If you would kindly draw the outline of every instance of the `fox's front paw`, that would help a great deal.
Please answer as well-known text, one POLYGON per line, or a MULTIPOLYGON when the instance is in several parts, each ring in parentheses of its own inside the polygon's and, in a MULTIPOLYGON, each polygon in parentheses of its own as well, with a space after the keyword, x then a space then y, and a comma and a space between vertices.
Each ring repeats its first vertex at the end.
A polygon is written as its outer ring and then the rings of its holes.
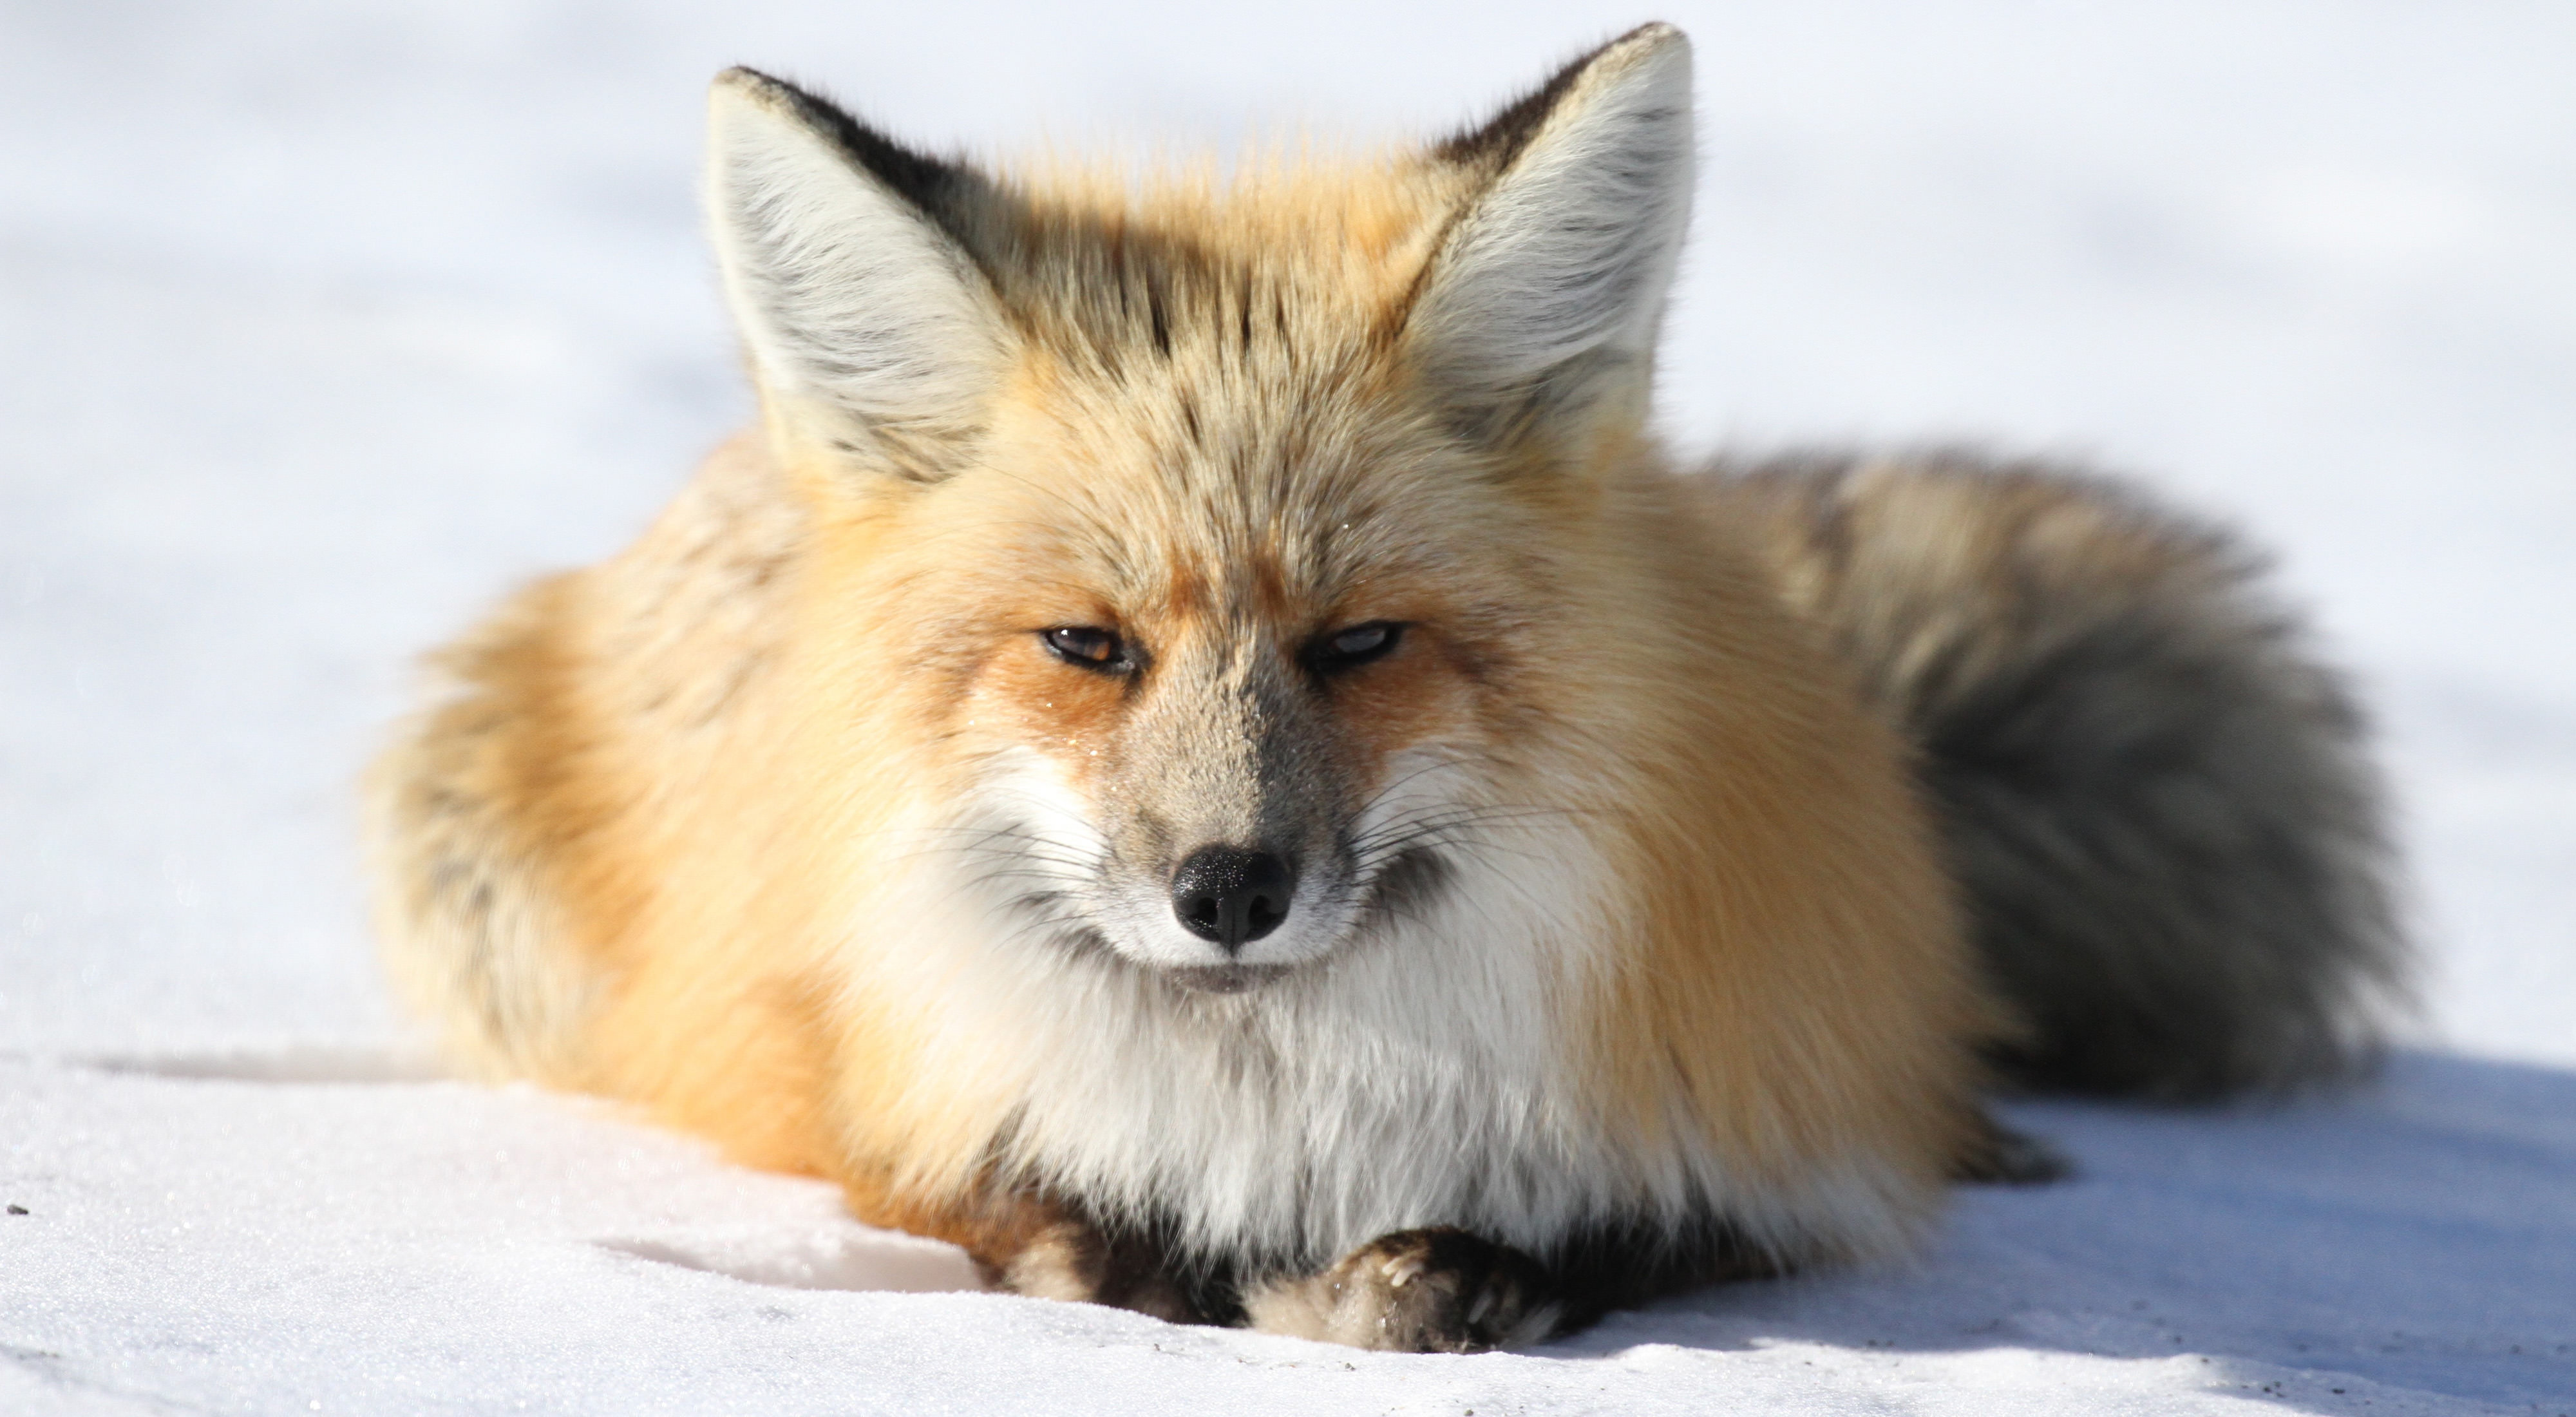
POLYGON ((1272 1282, 1246 1295, 1246 1309, 1254 1328, 1377 1350, 1464 1353, 1541 1341, 1552 1334, 1566 1309, 1554 1279, 1528 1255, 1458 1229, 1439 1227, 1395 1232, 1363 1246, 1320 1275, 1272 1282))

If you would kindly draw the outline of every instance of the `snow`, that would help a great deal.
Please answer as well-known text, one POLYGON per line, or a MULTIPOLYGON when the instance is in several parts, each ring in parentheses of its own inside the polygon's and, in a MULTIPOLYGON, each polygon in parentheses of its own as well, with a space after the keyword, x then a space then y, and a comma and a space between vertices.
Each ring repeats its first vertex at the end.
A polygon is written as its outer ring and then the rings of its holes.
POLYGON ((402 700, 407 661, 518 578, 613 549, 746 409, 690 210, 703 81, 738 60, 820 80, 910 135, 983 149, 1234 140, 1303 125, 1364 138, 1449 126, 1639 13, 1582 4, 922 6, 94 1, 0 7, 0 843, 0 1199, 29 1213, 0 1216, 0 1411, 1466 1412, 2576 1412, 2576 555, 2576 11, 2542 0, 2421 7, 2284 0, 2173 0, 2153 6, 1688 3, 1664 10, 1698 39, 1707 166, 1667 371, 1672 432, 1687 444, 1955 436, 2092 454, 2255 528, 2377 707, 2402 807, 2427 970, 2409 1048, 2379 1087, 2299 1106, 2188 1113, 2037 1103, 2012 1115, 2073 1151, 2083 1176, 2053 1189, 1971 1192, 1918 1266, 1706 1291, 1526 1355, 1385 1357, 975 1292, 954 1253, 854 1225, 820 1185, 741 1171, 587 1101, 437 1080, 373 974, 352 847, 351 775, 402 700))

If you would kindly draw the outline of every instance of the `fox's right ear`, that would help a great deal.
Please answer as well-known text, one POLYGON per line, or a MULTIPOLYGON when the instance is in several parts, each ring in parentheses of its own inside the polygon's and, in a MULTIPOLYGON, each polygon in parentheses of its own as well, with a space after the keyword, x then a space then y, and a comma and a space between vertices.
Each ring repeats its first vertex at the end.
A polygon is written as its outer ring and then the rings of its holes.
POLYGON ((1641 416, 1666 295, 1681 249, 1694 175, 1690 45, 1678 29, 1650 23, 1573 62, 1546 84, 1484 125, 1434 147, 1431 157, 1479 180, 1426 270, 1409 313, 1406 336, 1417 359, 1467 423, 1501 427, 1555 423, 1577 408, 1604 406, 1604 394, 1625 388, 1624 408, 1641 416))
POLYGON ((1010 339, 1006 322, 986 276, 940 219, 989 194, 981 176, 900 147, 819 98, 747 68, 720 75, 712 92, 708 204, 723 283, 771 417, 850 453, 872 452, 908 476, 927 479, 978 427, 1010 339))

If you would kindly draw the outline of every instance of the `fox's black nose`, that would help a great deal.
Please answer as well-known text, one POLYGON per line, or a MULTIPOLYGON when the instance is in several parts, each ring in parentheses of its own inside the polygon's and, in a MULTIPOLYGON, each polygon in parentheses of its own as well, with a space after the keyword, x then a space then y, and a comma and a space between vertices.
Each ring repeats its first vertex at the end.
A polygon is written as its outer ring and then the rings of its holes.
POLYGON ((1191 853, 1175 872, 1171 886, 1175 915, 1194 934, 1214 942, 1230 954, 1272 932, 1288 915, 1293 881, 1287 864, 1277 855, 1225 846, 1208 846, 1191 853))

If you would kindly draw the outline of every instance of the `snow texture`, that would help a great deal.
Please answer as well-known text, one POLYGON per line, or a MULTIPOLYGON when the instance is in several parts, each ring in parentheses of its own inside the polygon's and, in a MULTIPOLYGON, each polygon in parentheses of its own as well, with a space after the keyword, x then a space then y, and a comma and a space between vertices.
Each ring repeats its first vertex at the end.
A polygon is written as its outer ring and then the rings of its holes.
POLYGON ((2376 705, 2401 802, 2427 970, 2409 1049, 2376 1088, 2290 1107, 2179 1113, 2044 1103, 2012 1114, 2075 1155, 2083 1177, 2052 1189, 1970 1192, 1919 1266, 1705 1291, 1529 1354, 1387 1357, 975 1292, 953 1251, 853 1225, 822 1185, 741 1171, 587 1101, 439 1081, 380 990, 359 909, 350 778, 402 700, 408 661, 519 578, 615 548, 747 408, 692 209, 704 81, 734 61, 821 81, 908 136, 984 150, 1236 141, 1302 127, 1365 139, 1452 127, 1643 12, 1584 4, 976 5, 20 0, 0 5, 0 1147, 0 1412, 1854 1412, 2576 1412, 2576 416, 2576 10, 2557 0, 2418 6, 2314 0, 2168 0, 2154 5, 1687 3, 1664 11, 1698 40, 1705 175, 1665 372, 1671 432, 1687 444, 1956 437, 2093 455, 2256 531, 2376 705))

